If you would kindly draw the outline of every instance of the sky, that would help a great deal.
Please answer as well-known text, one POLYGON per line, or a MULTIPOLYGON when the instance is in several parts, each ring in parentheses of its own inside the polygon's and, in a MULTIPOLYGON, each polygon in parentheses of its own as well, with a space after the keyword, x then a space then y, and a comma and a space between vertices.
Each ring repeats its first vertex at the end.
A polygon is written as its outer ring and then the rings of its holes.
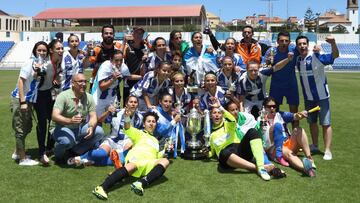
MULTIPOLYGON (((200 4, 205 6, 206 11, 211 12, 220 17, 222 21, 229 22, 233 19, 242 19, 247 16, 263 14, 269 16, 269 0, 170 0, 120 0, 116 1, 100 0, 80 0, 76 1, 72 0, 0 0, 0 9, 10 14, 21 14, 27 16, 34 16, 40 12, 47 8, 87 7, 108 6, 151 6, 160 5, 189 5, 200 4)), ((347 0, 271 0, 272 8, 272 16, 278 16, 282 18, 286 18, 289 16, 296 16, 301 19, 304 15, 306 10, 310 7, 314 13, 324 13, 330 9, 335 9, 341 13, 346 14, 346 6, 347 0)))

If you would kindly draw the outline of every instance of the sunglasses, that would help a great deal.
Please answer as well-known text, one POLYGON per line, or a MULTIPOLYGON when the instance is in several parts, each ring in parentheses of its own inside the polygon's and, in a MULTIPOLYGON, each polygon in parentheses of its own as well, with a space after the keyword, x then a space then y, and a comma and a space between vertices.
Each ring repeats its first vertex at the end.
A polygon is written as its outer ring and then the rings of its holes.
POLYGON ((275 105, 266 105, 265 107, 270 109, 273 108, 274 108, 274 109, 278 107, 275 105))

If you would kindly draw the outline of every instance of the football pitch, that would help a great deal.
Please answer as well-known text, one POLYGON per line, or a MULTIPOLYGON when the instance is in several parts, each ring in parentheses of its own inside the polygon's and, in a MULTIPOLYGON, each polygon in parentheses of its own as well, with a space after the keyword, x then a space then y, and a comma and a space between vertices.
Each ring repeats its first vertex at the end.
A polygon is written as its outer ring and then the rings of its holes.
MULTIPOLYGON (((200 161, 192 161, 179 159, 173 160, 163 177, 145 190, 144 196, 137 196, 130 189, 130 185, 135 179, 130 177, 118 184, 109 194, 109 202, 355 202, 360 201, 360 133, 360 102, 360 72, 344 73, 331 73, 327 73, 331 97, 332 122, 333 130, 332 161, 324 161, 321 154, 314 155, 314 159, 317 166, 317 175, 314 179, 307 177, 291 168, 280 167, 287 172, 287 177, 283 179, 273 179, 267 182, 264 181, 254 173, 243 170, 234 170, 228 171, 218 170, 218 165, 215 159, 200 161)), ((51 165, 47 167, 38 166, 28 167, 21 167, 10 158, 15 146, 15 139, 11 124, 10 101, 10 92, 14 89, 19 71, 0 71, 0 116, 0 134, 1 138, 0 147, 1 160, 0 169, 0 179, 1 183, 0 192, 0 202, 100 202, 91 192, 94 187, 102 182, 109 172, 113 171, 113 167, 98 167, 92 166, 80 168, 55 165, 52 157, 51 165)), ((26 143, 27 153, 38 159, 35 123, 32 132, 27 136, 26 143)), ((307 123, 303 120, 300 125, 309 133, 307 123)), ((323 149, 323 138, 319 136, 320 149, 323 149)), ((301 96, 300 110, 304 109, 301 96)), ((288 110, 284 105, 283 109, 288 110)))

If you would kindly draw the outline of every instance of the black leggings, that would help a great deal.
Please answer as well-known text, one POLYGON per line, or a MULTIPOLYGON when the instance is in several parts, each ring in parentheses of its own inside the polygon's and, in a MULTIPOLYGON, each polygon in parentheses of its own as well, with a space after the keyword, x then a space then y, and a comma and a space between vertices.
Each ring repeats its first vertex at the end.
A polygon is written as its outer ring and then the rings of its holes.
POLYGON ((48 127, 49 124, 51 120, 51 116, 54 103, 52 99, 51 90, 46 90, 42 91, 38 91, 37 101, 38 102, 34 103, 34 107, 37 117, 37 137, 39 148, 39 156, 45 155, 45 151, 47 147, 47 149, 52 149, 54 145, 54 142, 49 132, 48 127), (47 146, 46 148, 45 146, 46 134, 48 138, 47 141, 47 146))
POLYGON ((240 157, 246 160, 251 162, 253 160, 253 156, 251 148, 250 143, 251 140, 261 138, 261 137, 257 130, 253 128, 252 128, 247 131, 247 132, 243 138, 240 143, 234 143, 229 145, 224 149, 220 151, 219 158, 218 158, 220 165, 224 168, 232 168, 226 163, 229 158, 231 154, 235 154, 240 157))

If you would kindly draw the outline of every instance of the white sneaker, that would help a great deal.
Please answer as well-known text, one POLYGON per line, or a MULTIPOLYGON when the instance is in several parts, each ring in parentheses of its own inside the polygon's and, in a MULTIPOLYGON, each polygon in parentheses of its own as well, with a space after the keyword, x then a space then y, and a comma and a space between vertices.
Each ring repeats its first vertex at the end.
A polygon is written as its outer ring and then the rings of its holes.
MULTIPOLYGON (((14 152, 11 157, 14 161, 15 159, 15 161, 20 159, 20 156, 14 152)), ((30 155, 26 155, 25 157, 26 159, 30 159, 32 157, 30 155)))
POLYGON ((258 172, 259 175, 263 180, 268 181, 272 178, 270 176, 267 172, 266 169, 262 168, 263 169, 259 169, 258 172))
POLYGON ((46 154, 45 154, 41 156, 40 161, 42 164, 47 165, 48 165, 50 161, 46 154))
POLYGON ((40 164, 38 163, 40 162, 27 158, 26 159, 20 160, 19 165, 22 166, 32 166, 40 164))
POLYGON ((332 153, 329 151, 325 151, 323 158, 325 160, 332 160, 332 153))
POLYGON ((67 164, 69 165, 82 166, 80 165, 86 166, 93 165, 94 163, 93 161, 86 159, 81 159, 81 157, 79 156, 75 156, 77 157, 72 157, 67 160, 67 164))

